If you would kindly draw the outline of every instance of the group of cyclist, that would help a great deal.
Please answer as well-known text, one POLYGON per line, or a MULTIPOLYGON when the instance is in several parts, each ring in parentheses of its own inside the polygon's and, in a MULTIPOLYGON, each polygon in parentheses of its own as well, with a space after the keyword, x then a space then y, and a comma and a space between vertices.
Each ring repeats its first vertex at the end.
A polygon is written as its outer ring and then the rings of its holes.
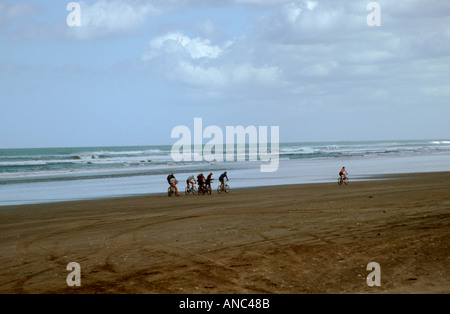
MULTIPOLYGON (((187 187, 191 187, 192 190, 195 184, 198 184, 198 190, 202 192, 203 188, 206 192, 208 189, 211 191, 211 183, 214 179, 212 177, 213 173, 212 172, 205 178, 202 172, 198 175, 196 180, 194 175, 189 176, 186 181, 187 187)), ((176 185, 178 182, 172 172, 167 178, 169 185, 174 188, 177 196, 179 196, 178 189, 176 185)), ((228 182, 227 172, 226 171, 219 176, 219 180, 221 184, 222 191, 226 190, 224 182, 225 178, 228 182)), ((339 173, 339 175, 341 180, 346 179, 346 175, 348 175, 347 170, 343 166, 339 173)))
MULTIPOLYGON (((207 190, 211 191, 211 183, 214 179, 212 177, 213 173, 212 172, 205 178, 206 177, 202 173, 198 174, 196 179, 194 175, 189 176, 186 181, 187 187, 191 187, 192 190, 194 188, 194 184, 198 184, 198 190, 200 191, 204 190, 207 191, 207 190)), ((178 182, 172 172, 167 178, 167 180, 170 186, 174 188, 177 196, 179 196, 177 185, 178 182)), ((226 171, 220 175, 219 178, 221 188, 224 190, 225 188, 224 180, 228 181, 227 173, 226 171)))

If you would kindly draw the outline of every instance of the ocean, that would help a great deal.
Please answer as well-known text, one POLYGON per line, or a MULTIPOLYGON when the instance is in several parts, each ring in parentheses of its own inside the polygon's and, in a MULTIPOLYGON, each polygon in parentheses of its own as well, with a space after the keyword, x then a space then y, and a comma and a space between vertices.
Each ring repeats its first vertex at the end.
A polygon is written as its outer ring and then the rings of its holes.
MULTIPOLYGON (((154 194, 167 192, 166 176, 173 172, 179 181, 179 190, 184 190, 186 178, 192 174, 196 175, 201 172, 206 175, 212 172, 215 179, 226 170, 230 179, 229 185, 233 188, 287 184, 325 182, 336 181, 339 170, 345 166, 352 181, 370 178, 376 179, 376 175, 417 172, 450 171, 450 140, 412 140, 408 141, 327 142, 293 143, 279 143, 279 167, 277 171, 266 173, 260 171, 261 161, 249 161, 249 150, 247 146, 245 162, 236 160, 224 162, 192 161, 174 162, 171 152, 172 146, 89 147, 13 149, 0 149, 0 206, 28 204, 154 194)), ((219 183, 215 180, 213 187, 219 183)))

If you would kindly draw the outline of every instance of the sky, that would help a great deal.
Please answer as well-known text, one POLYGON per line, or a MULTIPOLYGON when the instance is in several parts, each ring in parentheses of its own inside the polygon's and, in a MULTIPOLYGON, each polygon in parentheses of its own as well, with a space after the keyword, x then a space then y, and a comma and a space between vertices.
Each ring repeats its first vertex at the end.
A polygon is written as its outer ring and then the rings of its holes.
POLYGON ((69 26, 68 16, 75 12, 66 9, 70 1, 0 1, 0 148, 161 145, 175 143, 170 134, 176 126, 183 125, 193 129, 195 118, 202 118, 203 126, 216 125, 225 130, 226 126, 279 126, 280 142, 349 141, 427 139, 450 139, 450 0, 376 1, 380 11, 368 8, 370 0, 265 0, 115 0, 77 1, 81 26, 69 26), (381 25, 369 26, 368 19, 375 22, 375 13, 381 25))

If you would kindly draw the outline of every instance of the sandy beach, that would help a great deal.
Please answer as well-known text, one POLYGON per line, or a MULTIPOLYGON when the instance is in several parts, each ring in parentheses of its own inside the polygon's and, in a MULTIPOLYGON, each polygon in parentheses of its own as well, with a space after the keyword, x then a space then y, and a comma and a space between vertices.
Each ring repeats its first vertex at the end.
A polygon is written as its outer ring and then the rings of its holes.
POLYGON ((245 294, 362 293, 450 293, 450 172, 396 175, 386 180, 351 182, 347 187, 331 183, 236 189, 225 195, 193 196, 168 197, 164 195, 7 207, 0 207, 0 293, 14 294, 23 293, 125 293, 178 294, 241 293, 245 294), (66 278, 70 272, 65 269, 71 261, 81 265, 81 287, 67 287, 66 278), (381 270, 381 286, 369 287, 365 279, 370 272, 366 267, 372 262, 379 263, 381 270))

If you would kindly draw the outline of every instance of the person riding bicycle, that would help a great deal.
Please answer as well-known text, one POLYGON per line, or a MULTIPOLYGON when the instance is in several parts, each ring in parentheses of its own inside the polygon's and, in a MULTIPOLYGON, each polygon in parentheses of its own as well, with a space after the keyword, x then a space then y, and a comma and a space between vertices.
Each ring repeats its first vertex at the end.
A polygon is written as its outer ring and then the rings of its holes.
POLYGON ((225 171, 224 173, 220 175, 219 180, 221 184, 220 186, 222 187, 222 191, 225 191, 225 187, 224 178, 225 180, 225 177, 228 182, 227 172, 225 171))
POLYGON ((187 186, 188 188, 190 183, 191 185, 191 189, 195 188, 194 187, 194 183, 195 184, 197 183, 195 179, 194 175, 191 175, 191 176, 187 178, 186 182, 187 184, 187 186))
POLYGON ((341 172, 340 170, 339 175, 341 179, 341 180, 345 180, 346 179, 346 175, 348 175, 347 170, 346 172, 345 167, 342 167, 341 172))
POLYGON ((207 177, 205 183, 205 188, 210 190, 211 192, 211 181, 215 179, 212 178, 213 173, 211 172, 207 177))
POLYGON ((167 178, 167 180, 170 186, 174 188, 176 193, 176 196, 179 196, 178 191, 178 189, 176 185, 178 182, 172 172, 167 178))
POLYGON ((206 180, 203 174, 204 173, 200 173, 197 177, 197 181, 199 186, 198 190, 201 192, 204 187, 205 180, 206 180))

